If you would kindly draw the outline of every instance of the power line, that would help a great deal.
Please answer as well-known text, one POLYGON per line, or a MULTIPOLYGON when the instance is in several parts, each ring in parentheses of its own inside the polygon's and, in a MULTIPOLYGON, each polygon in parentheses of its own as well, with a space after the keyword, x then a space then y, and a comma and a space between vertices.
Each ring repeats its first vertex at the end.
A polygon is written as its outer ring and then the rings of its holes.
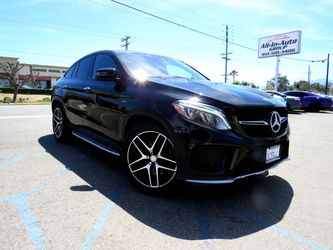
POLYGON ((310 60, 312 59, 306 59, 294 58, 288 57, 282 56, 284 57, 280 57, 283 59, 292 60, 298 61, 309 62, 324 62, 328 59, 321 59, 317 60, 319 59, 313 60, 314 59, 310 60))
MULTIPOLYGON (((129 5, 119 2, 115 0, 109 0, 117 4, 144 14, 155 18, 162 21, 172 24, 177 26, 194 32, 211 38, 216 39, 221 41, 226 42, 225 40, 219 37, 207 33, 194 28, 192 28, 188 26, 165 18, 151 13, 145 11, 129 5)), ((257 52, 257 50, 246 46, 231 42, 229 42, 229 43, 242 48, 257 52)))
MULTIPOLYGON (((187 22, 191 22, 192 26, 194 24, 207 28, 212 29, 212 26, 210 26, 205 23, 199 22, 197 19, 193 20, 187 19, 182 16, 175 15, 174 13, 168 13, 168 15, 173 17, 179 20, 187 22)), ((135 3, 139 5, 144 8, 147 8, 156 12, 165 12, 152 7, 146 4, 144 4, 140 2, 135 0, 131 0, 132 3, 135 3)), ((169 5, 173 5, 179 8, 182 8, 172 3, 169 3, 169 5)), ((200 16, 197 14, 196 14, 195 13, 196 17, 200 16)), ((205 18, 206 23, 207 22, 207 18, 205 18)), ((166 3, 166 1, 163 1, 163 3, 166 3)), ((184 10, 188 11, 188 10, 184 8, 184 10)), ((216 27, 216 24, 215 25, 216 27)))
POLYGON ((45 56, 52 57, 67 58, 74 59, 78 57, 71 56, 67 56, 51 54, 41 53, 32 52, 28 51, 16 50, 0 49, 0 51, 6 52, 17 53, 27 54, 34 55, 45 56))
MULTIPOLYGON (((210 34, 191 27, 168 19, 148 12, 137 8, 127 4, 125 4, 115 0, 110 0, 110 1, 122 6, 144 14, 155 18, 162 21, 172 24, 177 26, 194 32, 211 38, 219 40, 224 42, 228 42, 224 39, 210 34)), ((258 52, 258 50, 237 43, 231 42, 229 41, 228 43, 232 44, 239 47, 246 49, 251 51, 258 52)), ((293 58, 289 58, 283 57, 283 59, 292 60, 302 61, 307 62, 311 62, 315 60, 303 59, 293 58)))

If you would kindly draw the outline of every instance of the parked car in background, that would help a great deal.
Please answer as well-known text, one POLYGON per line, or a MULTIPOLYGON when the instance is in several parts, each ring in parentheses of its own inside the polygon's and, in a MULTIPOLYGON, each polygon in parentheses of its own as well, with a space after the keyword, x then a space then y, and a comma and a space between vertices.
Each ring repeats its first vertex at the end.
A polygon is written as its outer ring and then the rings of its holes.
POLYGON ((272 94, 273 96, 277 96, 282 98, 286 101, 288 110, 297 110, 302 109, 302 106, 301 101, 299 97, 286 95, 280 92, 271 90, 266 90, 266 92, 272 94))
POLYGON ((331 109, 332 105, 332 99, 328 97, 322 95, 307 91, 299 91, 293 90, 295 91, 288 91, 282 92, 285 94, 291 96, 299 97, 301 99, 302 107, 303 110, 319 112, 321 110, 327 110, 331 109))
POLYGON ((332 100, 332 105, 330 110, 333 111, 333 96, 330 95, 330 97, 332 100))

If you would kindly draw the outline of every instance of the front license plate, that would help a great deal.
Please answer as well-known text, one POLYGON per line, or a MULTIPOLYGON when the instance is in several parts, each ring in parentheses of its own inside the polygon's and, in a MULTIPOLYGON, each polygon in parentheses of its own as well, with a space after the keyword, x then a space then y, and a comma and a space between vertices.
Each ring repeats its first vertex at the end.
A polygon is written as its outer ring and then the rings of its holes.
POLYGON ((278 145, 271 147, 267 148, 266 153, 266 163, 269 163, 276 160, 280 159, 280 145, 278 145))

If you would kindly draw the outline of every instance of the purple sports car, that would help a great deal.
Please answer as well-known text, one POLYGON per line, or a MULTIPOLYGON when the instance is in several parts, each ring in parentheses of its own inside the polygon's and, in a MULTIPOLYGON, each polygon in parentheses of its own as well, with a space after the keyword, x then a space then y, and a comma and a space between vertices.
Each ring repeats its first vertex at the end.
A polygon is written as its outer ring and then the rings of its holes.
POLYGON ((289 96, 295 96, 300 98, 301 100, 302 105, 302 109, 317 112, 321 110, 330 110, 332 106, 332 99, 329 97, 307 91, 286 91, 283 93, 289 96))

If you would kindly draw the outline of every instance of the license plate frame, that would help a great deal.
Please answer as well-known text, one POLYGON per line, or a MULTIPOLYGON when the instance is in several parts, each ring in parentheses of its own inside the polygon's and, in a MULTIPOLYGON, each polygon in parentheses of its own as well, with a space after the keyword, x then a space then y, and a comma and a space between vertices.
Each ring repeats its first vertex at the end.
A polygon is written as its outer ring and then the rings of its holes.
POLYGON ((281 146, 279 145, 275 145, 271 147, 268 147, 266 150, 266 163, 269 163, 280 159, 280 150, 281 146))

